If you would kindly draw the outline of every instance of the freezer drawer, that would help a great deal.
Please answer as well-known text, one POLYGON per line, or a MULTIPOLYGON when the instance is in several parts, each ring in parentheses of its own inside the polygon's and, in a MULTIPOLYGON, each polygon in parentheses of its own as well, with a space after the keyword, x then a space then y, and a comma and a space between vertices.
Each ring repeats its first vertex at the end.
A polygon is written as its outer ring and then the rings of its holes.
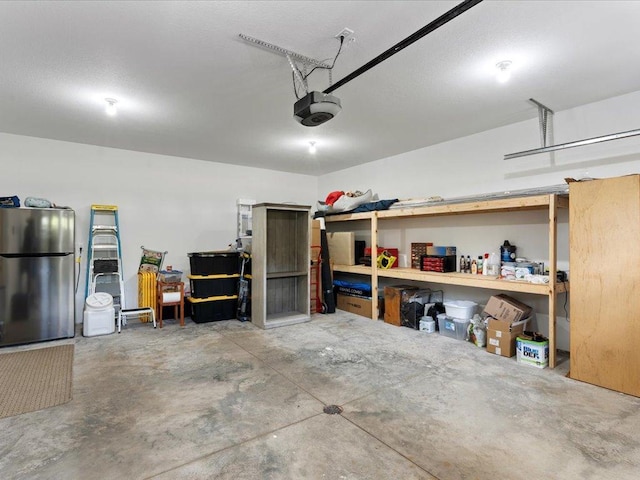
POLYGON ((0 255, 0 346, 11 345, 53 339, 73 337, 75 312, 74 293, 74 272, 75 264, 73 254, 68 255, 12 257, 0 255))

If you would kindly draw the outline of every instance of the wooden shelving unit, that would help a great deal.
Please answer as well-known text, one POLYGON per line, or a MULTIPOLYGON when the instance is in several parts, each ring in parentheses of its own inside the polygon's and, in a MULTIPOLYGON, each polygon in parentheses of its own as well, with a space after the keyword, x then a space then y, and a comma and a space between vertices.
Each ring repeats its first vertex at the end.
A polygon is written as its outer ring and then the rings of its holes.
MULTIPOLYGON (((556 279, 557 249, 557 212, 559 208, 569 208, 568 195, 560 194, 537 195, 459 203, 446 203, 421 207, 329 216, 325 218, 327 223, 366 220, 370 222, 372 252, 378 248, 378 230, 379 222, 389 219, 411 218, 462 215, 498 212, 518 212, 526 210, 548 210, 549 278, 556 279)), ((456 273, 443 273, 425 272, 408 268, 378 269, 375 265, 371 267, 361 266, 334 265, 333 271, 370 276, 372 292, 378 292, 378 278, 390 278, 400 280, 411 280, 439 284, 498 290, 528 294, 547 296, 549 309, 550 368, 554 368, 556 363, 556 332, 555 328, 556 310, 556 295, 568 290, 568 283, 535 284, 524 282, 502 280, 496 277, 478 276, 456 273)), ((377 319, 378 299, 375 293, 372 297, 372 318, 377 319)))
POLYGON ((309 252, 310 226, 309 206, 264 203, 253 206, 252 271, 252 322, 264 329, 310 321, 310 256, 309 252))

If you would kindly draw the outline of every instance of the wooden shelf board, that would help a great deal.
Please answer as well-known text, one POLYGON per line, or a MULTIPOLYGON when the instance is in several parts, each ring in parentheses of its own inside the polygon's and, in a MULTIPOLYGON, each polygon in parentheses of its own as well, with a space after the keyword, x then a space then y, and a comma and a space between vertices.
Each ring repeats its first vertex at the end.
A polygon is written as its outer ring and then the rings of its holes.
POLYGON ((378 219, 389 218, 462 214, 517 211, 526 210, 547 209, 554 194, 548 194, 546 195, 541 195, 500 199, 482 200, 470 202, 437 205, 399 209, 391 209, 377 212, 378 219))
POLYGON ((309 273, 306 271, 293 271, 289 272, 283 272, 267 273, 266 277, 268 279, 281 278, 294 277, 307 275, 309 273))
POLYGON ((551 197, 556 196, 557 206, 561 208, 568 208, 569 202, 567 194, 545 194, 532 196, 497 199, 480 200, 469 202, 436 204, 425 206, 383 210, 372 212, 350 213, 332 215, 325 217, 325 222, 336 222, 371 219, 374 215, 381 219, 418 216, 429 216, 499 212, 526 210, 545 209, 550 205, 551 197))
POLYGON ((335 222, 342 221, 361 220, 370 219, 376 212, 361 212, 359 213, 352 213, 331 215, 326 217, 324 217, 326 222, 335 222))
POLYGON ((333 264, 333 270, 338 272, 347 273, 351 273, 367 275, 372 275, 372 267, 363 265, 349 265, 333 264))
MULTIPOLYGON (((550 289, 549 285, 515 281, 503 280, 493 276, 489 276, 466 274, 454 272, 449 273, 425 272, 414 269, 406 268, 395 268, 387 270, 378 269, 378 277, 392 278, 402 280, 411 280, 434 283, 464 286, 471 287, 516 292, 527 293, 539 295, 550 295, 550 289)), ((556 284, 556 290, 561 286, 563 292, 565 287, 561 284, 556 284)))

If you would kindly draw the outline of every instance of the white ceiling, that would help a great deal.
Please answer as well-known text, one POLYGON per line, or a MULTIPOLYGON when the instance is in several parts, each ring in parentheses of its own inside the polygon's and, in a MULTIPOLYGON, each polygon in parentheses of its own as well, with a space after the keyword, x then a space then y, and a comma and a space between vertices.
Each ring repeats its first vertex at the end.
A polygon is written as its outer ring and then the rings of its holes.
MULTIPOLYGON (((340 43, 333 37, 345 27, 355 30, 355 42, 346 44, 333 71, 334 83, 458 4, 454 1, 379 1, 43 2, 0 2, 0 128, 3 132, 316 175, 349 167, 537 116, 537 109, 526 100, 533 97, 555 111, 640 90, 640 46, 637 35, 640 1, 485 1, 334 92, 342 100, 343 112, 326 124, 311 128, 298 125, 292 117, 294 95, 291 70, 285 57, 244 42, 237 34, 243 33, 320 60, 332 59, 340 43), (492 67, 504 58, 514 61, 513 77, 508 84, 497 84, 492 67), (104 97, 118 98, 119 115, 115 118, 104 115, 104 97), (306 152, 309 140, 317 141, 317 155, 306 152)), ((327 71, 316 71, 309 77, 311 89, 322 91, 330 85, 327 71)))

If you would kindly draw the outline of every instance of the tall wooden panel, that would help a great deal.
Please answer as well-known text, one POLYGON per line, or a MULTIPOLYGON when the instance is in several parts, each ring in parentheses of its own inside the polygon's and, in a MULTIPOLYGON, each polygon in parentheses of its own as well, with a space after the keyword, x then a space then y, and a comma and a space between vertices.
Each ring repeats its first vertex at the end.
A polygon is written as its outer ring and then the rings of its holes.
POLYGON ((570 314, 570 374, 572 378, 640 397, 640 253, 640 175, 573 183, 570 186, 570 276, 571 285, 570 314))

